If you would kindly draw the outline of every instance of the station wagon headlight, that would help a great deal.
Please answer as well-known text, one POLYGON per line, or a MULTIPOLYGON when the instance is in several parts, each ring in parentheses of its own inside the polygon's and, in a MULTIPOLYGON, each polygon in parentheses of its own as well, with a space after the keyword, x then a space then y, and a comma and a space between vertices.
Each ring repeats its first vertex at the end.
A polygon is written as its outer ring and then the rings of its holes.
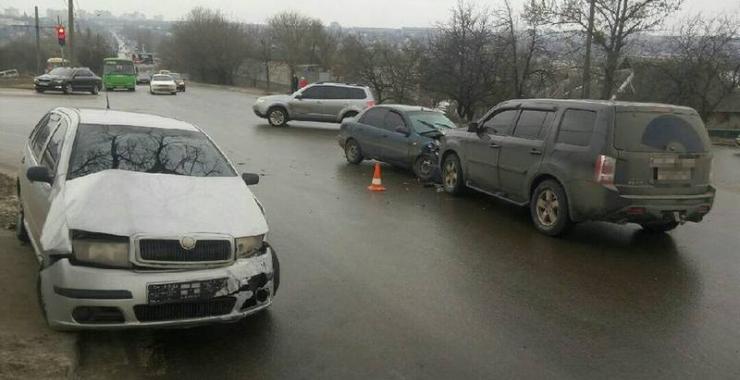
POLYGON ((72 244, 73 254, 76 260, 85 263, 101 265, 101 266, 127 268, 131 266, 129 259, 129 241, 127 237, 120 237, 111 235, 79 233, 77 237, 73 236, 72 244))
POLYGON ((258 236, 244 237, 235 239, 236 249, 236 255, 237 259, 242 258, 247 258, 255 256, 259 253, 263 246, 264 239, 264 235, 256 235, 258 236))

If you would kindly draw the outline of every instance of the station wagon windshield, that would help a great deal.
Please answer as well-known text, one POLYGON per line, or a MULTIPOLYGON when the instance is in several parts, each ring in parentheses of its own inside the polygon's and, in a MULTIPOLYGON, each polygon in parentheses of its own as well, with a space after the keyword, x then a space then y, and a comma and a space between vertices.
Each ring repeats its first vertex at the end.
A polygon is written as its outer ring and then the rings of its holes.
POLYGON ((438 112, 422 111, 408 113, 408 116, 411 121, 416 132, 421 134, 429 132, 455 128, 455 124, 443 114, 438 112))
POLYGON ((124 126, 81 125, 78 130, 69 163, 68 180, 105 170, 114 169, 151 173, 158 173, 199 177, 227 177, 236 175, 231 167, 221 153, 203 133, 195 131, 124 126))

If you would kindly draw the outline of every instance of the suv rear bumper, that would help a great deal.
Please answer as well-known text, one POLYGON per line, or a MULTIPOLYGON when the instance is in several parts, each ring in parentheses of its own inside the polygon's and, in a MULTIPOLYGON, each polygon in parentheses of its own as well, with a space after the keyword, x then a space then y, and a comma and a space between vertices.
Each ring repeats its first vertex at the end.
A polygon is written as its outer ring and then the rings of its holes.
POLYGON ((569 199, 580 199, 582 202, 576 202, 572 206, 574 220, 580 221, 587 220, 599 220, 618 223, 633 223, 685 221, 700 222, 713 206, 716 190, 710 186, 707 192, 701 194, 683 195, 629 195, 621 194, 616 190, 594 184, 584 185, 582 186, 573 186, 569 199), (602 200, 593 204, 596 199, 602 200))

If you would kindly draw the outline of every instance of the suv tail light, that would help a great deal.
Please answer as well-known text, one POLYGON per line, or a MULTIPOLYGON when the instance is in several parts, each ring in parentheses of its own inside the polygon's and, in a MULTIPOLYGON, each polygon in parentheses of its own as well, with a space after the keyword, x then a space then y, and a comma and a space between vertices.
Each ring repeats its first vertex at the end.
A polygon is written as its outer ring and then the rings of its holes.
POLYGON ((605 155, 598 155, 595 166, 594 177, 595 182, 603 185, 612 186, 614 183, 616 163, 616 159, 605 155))
POLYGON ((374 100, 371 100, 367 101, 367 106, 368 108, 372 107, 376 105, 376 102, 374 100))

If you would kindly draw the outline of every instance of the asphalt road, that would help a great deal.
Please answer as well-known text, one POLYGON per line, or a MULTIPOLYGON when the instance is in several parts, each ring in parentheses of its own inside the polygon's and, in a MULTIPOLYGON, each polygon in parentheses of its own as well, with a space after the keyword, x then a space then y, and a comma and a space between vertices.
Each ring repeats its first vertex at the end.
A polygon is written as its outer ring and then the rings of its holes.
MULTIPOLYGON (((287 128, 272 128, 251 113, 254 96, 234 91, 196 87, 176 96, 152 96, 143 91, 110 94, 112 109, 151 112, 194 122, 210 134, 241 169, 265 175, 254 191, 267 208, 271 241, 281 257, 282 285, 271 310, 237 324, 174 330, 82 333, 81 342, 81 378, 393 378, 740 378, 740 182, 740 150, 717 148, 713 177, 719 188, 715 209, 703 223, 686 225, 667 235, 644 234, 638 227, 585 222, 563 239, 545 238, 530 226, 527 211, 484 196, 454 198, 418 184, 409 173, 384 166, 385 194, 368 193, 372 165, 348 166, 335 140, 337 125, 297 123, 287 128)), ((20 146, 43 112, 55 106, 103 107, 105 95, 60 95, 0 90, 0 164, 15 167, 20 146)))

